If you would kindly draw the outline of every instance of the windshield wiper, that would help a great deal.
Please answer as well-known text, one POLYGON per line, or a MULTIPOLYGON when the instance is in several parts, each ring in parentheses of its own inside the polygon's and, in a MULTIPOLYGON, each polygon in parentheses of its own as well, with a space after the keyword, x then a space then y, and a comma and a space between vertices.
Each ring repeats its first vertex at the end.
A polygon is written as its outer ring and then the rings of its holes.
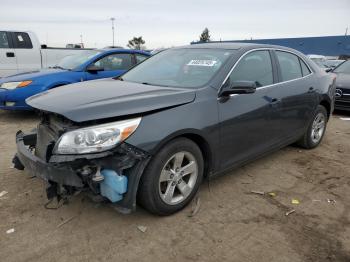
POLYGON ((55 69, 70 70, 71 69, 64 68, 60 66, 56 65, 52 67, 48 67, 50 68, 55 69))

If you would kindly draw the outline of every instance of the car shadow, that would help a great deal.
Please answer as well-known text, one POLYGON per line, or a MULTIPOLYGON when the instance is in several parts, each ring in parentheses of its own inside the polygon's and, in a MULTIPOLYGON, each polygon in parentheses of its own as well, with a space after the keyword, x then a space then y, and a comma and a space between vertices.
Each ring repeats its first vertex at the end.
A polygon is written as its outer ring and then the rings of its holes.
POLYGON ((333 114, 339 116, 350 116, 350 111, 340 110, 334 110, 333 114))

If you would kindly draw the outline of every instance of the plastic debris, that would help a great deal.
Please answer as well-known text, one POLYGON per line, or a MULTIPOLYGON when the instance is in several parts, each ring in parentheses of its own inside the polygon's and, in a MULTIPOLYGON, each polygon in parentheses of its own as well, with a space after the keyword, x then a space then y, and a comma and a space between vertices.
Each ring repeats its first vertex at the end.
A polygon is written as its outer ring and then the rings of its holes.
POLYGON ((145 233, 147 231, 147 227, 145 226, 140 225, 136 227, 139 228, 137 229, 143 233, 145 233))
POLYGON ((192 217, 196 215, 199 211, 200 210, 201 202, 199 197, 196 197, 195 201, 193 203, 191 212, 188 216, 188 217, 192 217))
POLYGON ((350 121, 350 118, 339 117, 341 118, 338 119, 346 121, 350 121))
POLYGON ((292 204, 298 205, 296 204, 300 204, 300 203, 298 199, 292 199, 291 203, 292 201, 292 204))
POLYGON ((272 192, 267 193, 270 195, 268 196, 275 197, 276 195, 276 193, 272 192))
POLYGON ((57 225, 57 229, 58 228, 73 220, 73 219, 77 217, 76 215, 74 216, 73 216, 67 219, 61 223, 57 225))
POLYGON ((265 195, 265 192, 261 191, 257 191, 253 190, 250 192, 254 194, 265 195))
POLYGON ((3 191, 1 192, 0 193, 0 198, 6 195, 7 194, 9 193, 7 191, 3 191))
POLYGON ((332 199, 327 199, 327 202, 330 203, 335 204, 336 202, 336 200, 332 199))
POLYGON ((287 212, 286 213, 285 215, 288 216, 296 211, 297 210, 293 209, 287 212))
POLYGON ((6 231, 6 234, 11 234, 15 232, 15 229, 13 228, 9 229, 6 231))

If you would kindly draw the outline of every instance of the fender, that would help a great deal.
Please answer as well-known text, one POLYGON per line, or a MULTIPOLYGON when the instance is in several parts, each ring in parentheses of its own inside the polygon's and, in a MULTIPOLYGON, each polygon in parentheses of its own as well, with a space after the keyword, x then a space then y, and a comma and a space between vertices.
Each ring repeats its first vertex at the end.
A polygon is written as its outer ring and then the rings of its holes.
POLYGON ((216 168, 216 156, 213 150, 213 145, 214 141, 210 141, 210 140, 201 130, 188 128, 188 129, 179 130, 169 135, 159 142, 157 146, 149 153, 152 155, 154 155, 163 147, 170 141, 179 137, 185 137, 195 142, 199 146, 202 151, 205 162, 205 171, 208 175, 213 172, 216 168))

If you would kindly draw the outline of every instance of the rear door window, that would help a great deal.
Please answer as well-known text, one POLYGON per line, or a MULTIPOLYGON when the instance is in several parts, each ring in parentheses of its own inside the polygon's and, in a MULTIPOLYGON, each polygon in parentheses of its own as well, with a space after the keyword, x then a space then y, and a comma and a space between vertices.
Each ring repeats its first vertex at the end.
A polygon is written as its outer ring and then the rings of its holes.
POLYGON ((242 58, 234 69, 229 77, 230 84, 237 81, 254 81, 258 87, 260 87, 273 84, 273 70, 269 51, 265 50, 260 51, 254 51, 248 54, 242 58))
POLYGON ((300 63, 302 71, 302 75, 305 76, 311 74, 311 71, 310 70, 305 63, 304 61, 303 63, 303 60, 299 58, 300 63))
POLYGON ((29 49, 33 48, 33 46, 30 38, 28 34, 23 32, 14 32, 13 35, 14 48, 17 49, 29 49))
POLYGON ((137 64, 143 61, 148 58, 147 56, 139 54, 135 54, 136 61, 136 65, 137 64))
POLYGON ((276 51, 276 54, 278 62, 280 66, 282 81, 286 81, 295 79, 303 77, 302 72, 302 71, 299 60, 299 57, 295 55, 288 52, 280 51, 276 51))
POLYGON ((5 32, 0 32, 0 48, 9 48, 9 42, 7 37, 7 33, 5 32))

